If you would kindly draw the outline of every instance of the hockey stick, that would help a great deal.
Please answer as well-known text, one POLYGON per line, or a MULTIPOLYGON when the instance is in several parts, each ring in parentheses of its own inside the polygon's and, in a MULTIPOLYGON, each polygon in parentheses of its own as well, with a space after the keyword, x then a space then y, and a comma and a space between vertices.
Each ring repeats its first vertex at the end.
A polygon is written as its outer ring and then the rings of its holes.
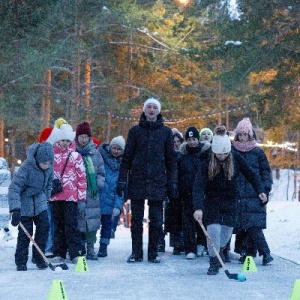
POLYGON ((64 263, 57 265, 52 265, 47 258, 40 248, 32 237, 22 223, 20 221, 19 225, 22 229, 23 231, 33 244, 36 248, 39 253, 42 257, 46 264, 48 264, 49 268, 54 272, 56 267, 60 267, 63 270, 68 270, 68 266, 64 263))
POLYGON ((212 240, 204 226, 202 222, 200 221, 198 221, 199 224, 204 233, 208 240, 216 255, 221 265, 225 272, 225 273, 229 279, 232 279, 241 281, 245 281, 246 279, 243 275, 237 274, 231 274, 228 270, 220 255, 215 246, 212 240))

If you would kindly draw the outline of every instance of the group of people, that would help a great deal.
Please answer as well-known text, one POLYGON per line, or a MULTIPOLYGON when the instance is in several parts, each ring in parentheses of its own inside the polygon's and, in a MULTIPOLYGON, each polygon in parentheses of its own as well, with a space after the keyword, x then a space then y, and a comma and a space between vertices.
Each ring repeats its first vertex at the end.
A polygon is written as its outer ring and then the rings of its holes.
MULTIPOLYGON (((76 264, 80 255, 86 255, 87 259, 96 260, 100 257, 107 257, 107 246, 110 240, 113 228, 113 218, 119 215, 124 200, 116 195, 117 178, 121 159, 125 145, 125 140, 121 135, 112 139, 110 143, 102 143, 100 147, 96 139, 92 137, 90 125, 87 121, 77 125, 76 132, 64 119, 60 118, 55 121, 54 128, 46 128, 41 132, 38 143, 32 144, 27 151, 27 157, 14 177, 9 187, 8 198, 12 226, 18 226, 20 221, 31 236, 33 232, 33 225, 35 225, 35 240, 38 247, 54 262, 64 262, 68 254, 71 261, 76 264), (100 228, 100 245, 97 255, 94 248, 97 238, 97 232, 100 228), (62 188, 54 191, 53 186, 53 180, 58 180, 62 188)), ((15 262, 18 271, 26 271, 29 251, 29 238, 19 225, 17 243, 15 255, 15 262)), ((45 269, 48 265, 34 246, 32 252, 32 260, 39 269, 45 269)))
POLYGON ((210 236, 214 242, 217 249, 225 260, 224 251, 229 243, 234 229, 237 234, 236 249, 241 255, 241 261, 248 255, 255 256, 257 251, 263 256, 262 265, 267 265, 273 260, 263 232, 266 227, 266 205, 272 184, 271 171, 265 153, 257 146, 252 125, 249 118, 245 118, 237 125, 235 138, 232 143, 225 126, 217 126, 213 132, 208 128, 203 128, 200 132, 194 127, 188 127, 183 140, 183 135, 177 130, 172 130, 164 125, 163 118, 161 114, 161 104, 156 98, 150 98, 144 104, 143 111, 138 124, 132 127, 129 131, 121 165, 117 188, 117 192, 119 196, 126 194, 126 199, 131 199, 132 221, 131 227, 132 251, 126 262, 133 263, 143 261, 143 227, 144 201, 148 199, 149 211, 149 236, 147 256, 148 261, 152 263, 159 263, 160 259, 158 255, 160 239, 164 217, 164 208, 163 203, 167 202, 165 213, 165 231, 170 232, 174 247, 173 254, 179 254, 184 251, 187 259, 193 259, 207 247, 210 260, 208 275, 213 275, 217 274, 221 265, 211 245, 207 243, 200 226, 196 226, 197 222, 205 225, 210 236))
MULTIPOLYGON (((225 125, 217 126, 213 131, 208 128, 198 129, 193 126, 188 127, 184 135, 177 130, 165 126, 161 111, 161 104, 156 98, 150 98, 145 101, 139 122, 129 130, 126 142, 122 136, 115 137, 110 143, 102 143, 97 149, 89 124, 85 122, 78 125, 76 131, 63 119, 58 120, 47 139, 28 148, 27 158, 13 179, 9 191, 9 202, 13 226, 17 226, 21 221, 32 235, 34 222, 36 226, 35 239, 42 251, 48 250, 53 236, 53 262, 63 262, 68 252, 72 262, 76 263, 81 254, 92 260, 107 256, 107 247, 114 232, 112 228, 118 217, 124 200, 131 199, 131 231, 132 251, 127 259, 128 263, 142 262, 144 258, 143 243, 143 222, 145 199, 149 207, 149 236, 147 254, 147 260, 151 263, 160 263, 159 251, 163 251, 160 245, 165 232, 169 232, 174 255, 185 253, 187 259, 193 259, 203 254, 204 249, 208 250, 210 264, 207 274, 216 275, 221 265, 216 254, 203 233, 200 224, 205 226, 209 235, 223 259, 233 233, 236 233, 235 251, 241 255, 241 262, 248 255, 256 256, 257 251, 263 258, 262 262, 265 266, 273 260, 263 232, 266 227, 266 205, 272 183, 271 172, 265 153, 256 145, 255 134, 249 118, 244 118, 236 127, 234 141, 230 140, 225 125), (53 177, 61 180, 63 191, 51 196, 51 189, 53 177), (100 228, 100 247, 97 255, 94 248, 100 228)), ((26 270, 29 240, 20 227, 15 258, 17 270, 26 270)), ((41 256, 34 249, 33 253, 38 269, 47 267, 41 256)))

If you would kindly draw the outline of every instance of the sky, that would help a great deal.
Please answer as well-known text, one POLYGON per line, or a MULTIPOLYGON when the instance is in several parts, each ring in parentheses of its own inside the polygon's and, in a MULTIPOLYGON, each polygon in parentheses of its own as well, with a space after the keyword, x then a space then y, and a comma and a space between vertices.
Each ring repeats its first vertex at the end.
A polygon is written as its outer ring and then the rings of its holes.
MULTIPOLYGON (((0 232, 0 299, 25 299, 38 300, 45 299, 52 300, 49 294, 54 291, 51 287, 54 282, 60 282, 69 300, 100 299, 156 299, 203 299, 207 300, 224 299, 242 300, 264 299, 281 300, 290 298, 297 281, 300 280, 300 203, 297 198, 292 201, 293 191, 287 192, 293 184, 287 185, 287 171, 282 171, 280 182, 275 179, 273 193, 284 196, 280 201, 273 195, 267 206, 267 219, 268 227, 264 232, 271 250, 274 261, 270 266, 262 266, 262 257, 255 257, 254 262, 258 272, 243 273, 247 279, 244 283, 228 279, 222 268, 217 276, 210 276, 206 274, 208 267, 208 256, 200 257, 195 260, 186 260, 184 254, 177 256, 172 255, 172 249, 169 245, 169 237, 166 236, 167 247, 166 252, 158 254, 162 260, 160 264, 151 264, 146 261, 138 264, 129 264, 125 262, 131 251, 130 229, 122 224, 118 226, 115 239, 112 239, 108 249, 108 257, 102 258, 97 261, 87 261, 88 272, 75 272, 75 265, 67 261, 70 270, 58 272, 52 272, 49 267, 45 270, 38 270, 35 265, 28 261, 28 272, 19 272, 15 271, 14 255, 17 233, 17 229, 10 226, 14 239, 7 242, 2 240, 3 231, 0 232), (287 194, 289 199, 285 200, 287 194)), ((241 273, 242 265, 238 261, 238 255, 231 252, 232 262, 226 264, 230 273, 241 273)), ((144 255, 146 257, 148 224, 144 223, 144 255)), ((300 300, 300 285, 298 295, 300 300)), ((56 295, 55 300, 60 300, 56 295)))

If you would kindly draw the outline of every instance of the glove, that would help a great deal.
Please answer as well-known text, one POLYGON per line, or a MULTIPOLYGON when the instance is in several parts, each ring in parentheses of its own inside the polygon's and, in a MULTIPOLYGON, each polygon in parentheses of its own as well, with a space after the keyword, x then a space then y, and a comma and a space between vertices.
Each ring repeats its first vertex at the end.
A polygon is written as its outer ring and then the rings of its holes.
POLYGON ((11 217, 11 222, 12 226, 16 227, 17 226, 18 226, 21 220, 21 215, 20 210, 14 210, 10 212, 12 213, 11 217))
POLYGON ((120 209, 116 208, 114 208, 112 214, 114 216, 118 216, 120 213, 120 209))
POLYGON ((170 186, 168 195, 170 200, 173 201, 171 200, 175 200, 179 198, 178 191, 178 184, 176 182, 172 182, 170 186))
POLYGON ((200 209, 198 210, 196 210, 193 215, 194 219, 197 221, 202 223, 203 213, 204 212, 200 209))
POLYGON ((120 197, 123 197, 123 193, 125 196, 126 186, 126 182, 118 182, 116 190, 116 194, 120 197))

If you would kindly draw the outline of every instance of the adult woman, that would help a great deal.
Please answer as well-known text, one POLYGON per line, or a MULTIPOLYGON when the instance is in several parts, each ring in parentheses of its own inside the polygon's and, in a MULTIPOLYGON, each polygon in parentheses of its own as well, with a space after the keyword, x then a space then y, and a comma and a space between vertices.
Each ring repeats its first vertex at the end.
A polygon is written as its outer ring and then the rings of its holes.
MULTIPOLYGON (((193 195, 194 207, 194 218, 201 223, 203 215, 207 225, 207 230, 215 245, 218 251, 226 246, 232 234, 233 228, 237 223, 239 204, 239 192, 238 179, 241 172, 252 185, 263 203, 267 202, 267 198, 263 184, 260 179, 252 170, 244 159, 237 152, 231 152, 231 143, 226 131, 225 126, 220 126, 215 129, 215 134, 212 143, 212 153, 210 161, 202 161, 200 170, 197 174, 194 185, 193 195)), ((208 244, 208 250, 210 258, 210 266, 207 273, 209 275, 216 275, 219 271, 219 262, 210 244, 208 244)))
MULTIPOLYGON (((236 236, 236 249, 239 244, 244 244, 240 252, 242 256, 240 261, 243 262, 247 255, 251 255, 255 256, 257 248, 259 254, 263 256, 263 265, 266 265, 273 260, 270 254, 271 253, 262 230, 266 228, 266 205, 262 205, 260 200, 255 191, 247 179, 242 174, 239 179, 240 194, 241 198, 240 203, 240 215, 239 230, 236 236)), ((272 180, 270 167, 266 156, 263 150, 257 146, 256 141, 253 137, 254 134, 251 122, 249 118, 245 118, 238 123, 235 132, 235 137, 233 143, 233 150, 237 151, 249 163, 256 174, 256 176, 260 178, 263 183, 267 196, 271 190, 272 180)))
POLYGON ((85 242, 86 244, 86 258, 92 260, 96 260, 98 259, 94 249, 94 245, 96 241, 96 236, 97 232, 100 227, 100 206, 98 196, 98 192, 104 187, 105 175, 104 164, 102 156, 96 148, 96 146, 91 136, 91 131, 89 123, 83 122, 77 126, 76 133, 76 149, 81 155, 83 159, 86 172, 87 182, 87 192, 86 201, 80 203, 78 224, 81 234, 81 238, 83 246, 83 250, 85 253, 85 242))
POLYGON ((53 262, 61 262, 65 260, 67 251, 69 251, 70 258, 73 263, 77 263, 78 257, 82 254, 81 251, 80 234, 78 228, 78 201, 86 201, 86 173, 82 157, 79 153, 75 151, 76 146, 74 142, 75 137, 75 133, 69 124, 64 124, 59 128, 58 141, 54 146, 54 178, 60 179, 63 187, 63 191, 59 193, 52 195, 50 199, 51 210, 54 224, 54 255, 53 262), (61 179, 61 174, 65 165, 65 170, 61 179))

